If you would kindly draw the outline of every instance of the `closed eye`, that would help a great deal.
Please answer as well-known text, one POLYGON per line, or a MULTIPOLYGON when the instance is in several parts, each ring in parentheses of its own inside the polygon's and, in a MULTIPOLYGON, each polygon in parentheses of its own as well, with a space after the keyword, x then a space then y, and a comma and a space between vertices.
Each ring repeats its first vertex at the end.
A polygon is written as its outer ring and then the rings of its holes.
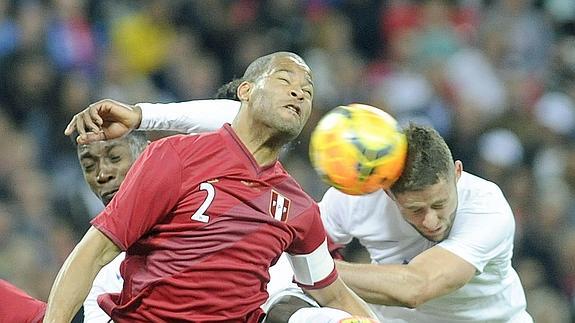
POLYGON ((424 209, 422 208, 418 208, 414 209, 410 209, 408 210, 414 214, 418 214, 422 213, 424 209))
POLYGON ((84 171, 89 172, 93 170, 95 166, 95 164, 83 164, 82 166, 84 170, 84 171))

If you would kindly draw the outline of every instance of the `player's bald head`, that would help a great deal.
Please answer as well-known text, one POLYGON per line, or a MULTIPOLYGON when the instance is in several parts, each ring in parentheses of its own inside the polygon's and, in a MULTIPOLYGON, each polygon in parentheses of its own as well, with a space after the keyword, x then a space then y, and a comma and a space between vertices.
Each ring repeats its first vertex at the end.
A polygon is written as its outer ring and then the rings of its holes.
POLYGON ((282 58, 290 58, 308 69, 309 68, 303 59, 298 55, 294 53, 290 52, 276 52, 258 58, 253 61, 247 68, 244 74, 241 79, 247 81, 255 82, 259 77, 267 74, 274 68, 276 60, 282 58))

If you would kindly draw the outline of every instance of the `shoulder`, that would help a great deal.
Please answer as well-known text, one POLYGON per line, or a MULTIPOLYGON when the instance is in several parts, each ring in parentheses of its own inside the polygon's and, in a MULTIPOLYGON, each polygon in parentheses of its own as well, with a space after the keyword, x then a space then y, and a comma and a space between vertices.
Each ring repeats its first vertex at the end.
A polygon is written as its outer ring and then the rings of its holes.
POLYGON ((377 214, 389 208, 393 208, 394 206, 393 202, 385 192, 384 190, 380 190, 364 195, 348 195, 332 187, 327 190, 319 204, 322 211, 336 211, 340 213, 345 212, 352 212, 357 215, 366 214, 377 214), (375 208, 379 212, 373 212, 375 208))
POLYGON ((472 232, 477 232, 477 234, 484 235, 488 232, 493 238, 499 237, 502 239, 507 236, 514 234, 515 226, 515 222, 512 210, 503 193, 499 187, 494 183, 468 173, 463 173, 458 183, 458 201, 457 216, 453 226, 452 235, 457 235, 457 233, 468 234, 472 232))
POLYGON ((501 190, 497 184, 488 180, 473 174, 467 172, 463 172, 458 183, 458 190, 461 189, 478 193, 501 193, 501 190))
POLYGON ((221 137, 217 132, 205 132, 207 133, 193 134, 180 134, 174 135, 160 139, 151 143, 149 149, 156 150, 172 150, 179 153, 193 149, 199 149, 202 147, 206 147, 212 150, 224 146, 219 144, 221 137))
POLYGON ((171 146, 176 147, 183 144, 189 144, 195 142, 202 136, 210 135, 215 133, 209 131, 208 133, 198 134, 179 134, 173 135, 159 139, 151 143, 150 146, 162 147, 171 146))
POLYGON ((477 176, 464 172, 457 184, 459 204, 466 207, 473 208, 478 208, 484 210, 505 208, 506 210, 509 206, 508 203, 503 193, 497 184, 477 176))

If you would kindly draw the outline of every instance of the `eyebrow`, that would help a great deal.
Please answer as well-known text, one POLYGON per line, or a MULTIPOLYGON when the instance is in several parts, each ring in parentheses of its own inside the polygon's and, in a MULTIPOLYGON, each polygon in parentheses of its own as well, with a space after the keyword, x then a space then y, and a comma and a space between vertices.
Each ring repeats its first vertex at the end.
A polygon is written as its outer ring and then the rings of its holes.
MULTIPOLYGON (((83 145, 80 149, 79 156, 81 159, 88 158, 93 158, 97 157, 88 150, 88 145, 83 145)), ((110 142, 105 148, 105 152, 108 153, 114 148, 119 146, 119 143, 115 142, 110 142)))
POLYGON ((79 157, 81 158, 79 159, 83 159, 94 158, 94 156, 88 151, 84 152, 81 152, 79 157))
MULTIPOLYGON (((426 205, 425 203, 421 203, 417 202, 417 203, 409 205, 409 204, 403 207, 407 209, 418 209, 422 207, 425 207, 426 205)), ((434 203, 431 203, 431 206, 443 204, 447 202, 449 200, 446 198, 443 199, 432 202, 434 203)))
POLYGON ((106 145, 105 150, 107 152, 110 152, 112 149, 117 147, 120 146, 118 142, 114 142, 110 143, 107 147, 106 145))
MULTIPOLYGON (((305 74, 305 78, 312 87, 314 87, 314 84, 312 79, 309 73, 309 72, 306 71, 305 74)), ((277 69, 279 70, 274 71, 274 73, 285 72, 291 75, 295 74, 294 73, 293 71, 283 68, 281 69, 277 69)))

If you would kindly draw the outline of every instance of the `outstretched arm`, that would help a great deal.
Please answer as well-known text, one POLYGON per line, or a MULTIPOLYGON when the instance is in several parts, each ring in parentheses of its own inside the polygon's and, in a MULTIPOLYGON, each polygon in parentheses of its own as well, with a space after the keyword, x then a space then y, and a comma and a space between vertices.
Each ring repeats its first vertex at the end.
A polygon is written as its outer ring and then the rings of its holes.
POLYGON ((65 135, 71 135, 74 131, 78 131, 77 143, 84 144, 95 141, 118 138, 134 129, 149 130, 172 130, 186 133, 211 131, 219 128, 226 122, 232 122, 239 109, 240 102, 231 100, 199 100, 175 103, 160 104, 144 103, 131 105, 109 99, 105 99, 92 104, 87 108, 76 114, 65 129, 65 135))
POLYGON ((476 271, 475 267, 460 257, 439 246, 435 246, 419 255, 406 265, 355 264, 337 261, 336 266, 341 277, 352 290, 369 303, 377 304, 402 306, 414 308, 434 298, 447 294, 460 288, 472 279, 476 271))
POLYGON ((59 272, 54 283, 49 297, 47 311, 43 322, 70 322, 81 306, 89 291, 92 283, 99 270, 113 259, 119 254, 120 250, 110 239, 94 227, 91 227, 66 260, 59 272))

